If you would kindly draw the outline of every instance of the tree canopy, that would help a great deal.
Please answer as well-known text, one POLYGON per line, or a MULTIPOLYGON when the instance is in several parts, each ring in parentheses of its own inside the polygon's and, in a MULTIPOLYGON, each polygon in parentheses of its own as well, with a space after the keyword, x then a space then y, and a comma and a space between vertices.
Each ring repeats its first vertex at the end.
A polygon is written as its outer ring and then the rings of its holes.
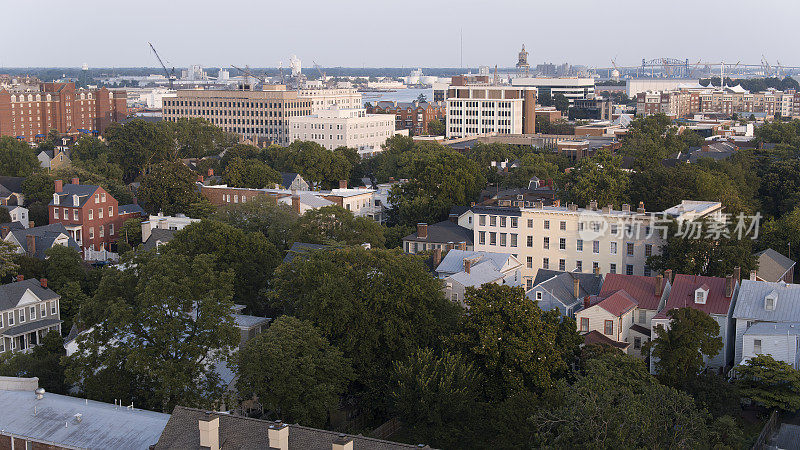
POLYGON ((305 212, 295 223, 295 241, 307 243, 322 244, 338 243, 348 245, 359 245, 367 243, 374 247, 383 247, 385 243, 384 232, 380 224, 367 217, 356 217, 348 210, 336 205, 332 205, 305 212))

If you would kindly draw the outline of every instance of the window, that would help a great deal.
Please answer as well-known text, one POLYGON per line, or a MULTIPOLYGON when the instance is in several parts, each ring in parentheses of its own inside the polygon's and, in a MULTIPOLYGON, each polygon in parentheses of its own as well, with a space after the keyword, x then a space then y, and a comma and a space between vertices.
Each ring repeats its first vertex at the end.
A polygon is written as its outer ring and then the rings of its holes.
POLYGON ((99 203, 100 199, 100 197, 98 193, 96 193, 95 196, 95 203, 99 203))
POLYGON ((501 216, 500 219, 500 227, 506 227, 506 223, 507 221, 505 216, 501 216))
POLYGON ((533 257, 529 256, 526 259, 526 264, 527 268, 532 268, 533 261, 533 257))
POLYGON ((510 236, 510 246, 513 247, 517 247, 518 245, 518 235, 515 233, 511 233, 510 236))
POLYGON ((770 294, 765 297, 765 308, 766 310, 771 311, 775 310, 775 306, 777 298, 774 294, 770 294))
POLYGON ((580 331, 583 332, 588 332, 589 330, 589 318, 587 317, 582 317, 580 320, 580 331))
POLYGON ((113 224, 109 224, 108 227, 109 232, 109 236, 115 235, 114 234, 114 226, 113 224))
POLYGON ((537 301, 541 301, 543 296, 541 291, 537 292, 536 293, 536 299, 537 301))
POLYGON ((582 272, 582 261, 578 260, 577 262, 576 260, 576 271, 578 272, 582 272))
POLYGON ((55 315, 57 312, 57 303, 56 301, 53 301, 49 302, 51 306, 51 310, 50 311, 51 315, 55 315))
POLYGON ((490 226, 496 226, 497 222, 497 216, 490 216, 490 222, 489 220, 490 226))
POLYGON ((19 315, 19 323, 23 323, 26 321, 25 312, 24 308, 19 310, 18 309, 19 315))
POLYGON ((566 269, 566 264, 565 259, 559 259, 559 270, 561 271, 565 271, 566 269))
POLYGON ((613 320, 605 320, 604 323, 604 334, 609 335, 613 335, 613 320))
MULTIPOLYGON (((0 312, 0 328, 4 327, 3 326, 3 320, 4 314, 1 314, 0 312)), ((2 339, 0 339, 0 342, 4 340, 2 339)))
POLYGON ((526 281, 526 290, 530 290, 532 288, 532 284, 533 280, 529 278, 526 281))
POLYGON ((89 229, 89 237, 90 239, 94 239, 94 229, 95 228, 91 227, 89 229))
POLYGON ((103 208, 98 208, 97 213, 98 211, 98 218, 103 218, 103 210, 104 212, 103 208))
POLYGON ((534 223, 533 219, 528 219, 527 222, 527 227, 529 228, 533 228, 533 223, 534 223))
POLYGON ((576 242, 576 250, 580 252, 581 251, 583 251, 583 241, 582 239, 578 239, 576 242))
POLYGON ((35 306, 31 306, 30 308, 29 306, 29 314, 30 320, 35 320, 36 318, 36 310, 35 306))
POLYGON ((634 270, 633 265, 629 264, 627 264, 626 267, 626 275, 632 275, 634 274, 634 270))
POLYGON ((513 228, 518 228, 518 218, 516 217, 511 217, 510 219, 512 229, 513 228))
POLYGON ((484 245, 486 242, 486 232, 484 231, 479 231, 479 244, 480 244, 484 245))
POLYGON ((593 273, 598 274, 600 271, 599 262, 593 262, 592 265, 593 273))
POLYGON ((543 258, 543 261, 542 268, 547 269, 549 269, 549 258, 543 258))
POLYGON ((549 230, 550 228, 550 221, 548 220, 544 220, 544 228, 545 230, 549 230))
POLYGON ((610 242, 610 254, 615 255, 617 254, 617 242, 610 242))
POLYGON ((634 337, 634 349, 638 350, 641 349, 641 338, 639 337, 634 337))
POLYGON ((78 215, 78 209, 73 209, 73 219, 74 221, 78 221, 79 220, 78 215))
POLYGON ((644 310, 639 310, 638 313, 638 322, 642 324, 646 324, 646 311, 644 310))
POLYGON ((54 208, 54 219, 59 219, 59 210, 58 208, 54 208))
POLYGON ((600 250, 600 242, 596 240, 592 242, 592 247, 594 255, 595 254, 599 254, 600 250))
POLYGON ((648 277, 651 276, 652 272, 650 268, 649 267, 645 265, 643 271, 643 275, 648 277))
POLYGON ((561 221, 559 225, 559 229, 563 231, 567 230, 566 229, 566 223, 565 221, 561 221))
POLYGON ((490 241, 490 245, 496 245, 497 243, 496 237, 497 233, 495 232, 491 232, 489 233, 490 241))
POLYGON ((486 215, 479 215, 479 225, 484 226, 486 225, 486 215))
POLYGON ((101 202, 106 202, 106 195, 107 194, 103 193, 101 195, 101 202))
POLYGON ((650 257, 652 254, 652 244, 645 244, 645 255, 646 257, 650 257))
POLYGON ((566 239, 564 238, 560 238, 559 241, 559 249, 561 250, 565 250, 566 248, 566 239))
POLYGON ((609 269, 609 273, 615 274, 617 273, 616 268, 616 263, 611 263, 609 269))
POLYGON ((707 291, 704 289, 700 288, 695 291, 695 303, 700 304, 704 304, 706 303, 707 295, 707 291))
POLYGON ((104 232, 105 230, 103 225, 99 226, 99 237, 102 238, 105 236, 104 232))
MULTIPOLYGON (((46 305, 45 303, 41 303, 40 306, 40 317, 45 317, 47 312, 46 305)), ((0 327, 2 326, 0 323, 0 327)))
POLYGON ((543 248, 545 249, 549 249, 549 237, 544 237, 543 240, 543 248))
POLYGON ((626 252, 627 256, 634 256, 634 244, 632 243, 626 243, 626 252))
POLYGON ((754 339, 754 350, 753 350, 755 354, 761 354, 762 350, 762 341, 759 339, 754 339))
POLYGON ((93 215, 93 209, 88 209, 88 220, 93 220, 94 216, 93 215))
POLYGON ((506 240, 507 233, 500 233, 500 246, 505 246, 507 245, 506 240))
POLYGON ((533 247, 533 236, 527 236, 526 241, 527 247, 533 247))

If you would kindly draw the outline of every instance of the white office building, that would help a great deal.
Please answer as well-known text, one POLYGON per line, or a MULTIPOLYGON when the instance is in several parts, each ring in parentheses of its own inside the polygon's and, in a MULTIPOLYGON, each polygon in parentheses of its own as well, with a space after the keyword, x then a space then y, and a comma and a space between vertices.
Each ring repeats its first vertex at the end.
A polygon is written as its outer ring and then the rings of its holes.
POLYGON ((447 94, 446 135, 448 139, 491 133, 504 134, 521 134, 532 132, 534 128, 536 95, 534 89, 519 87, 483 84, 451 85, 447 94))
POLYGON ((388 138, 395 134, 395 116, 387 114, 367 114, 365 108, 355 108, 349 109, 332 108, 320 110, 312 115, 289 118, 289 127, 291 140, 314 141, 326 148, 332 150, 343 146, 357 149, 360 156, 370 156, 382 150, 382 146, 388 138))
POLYGON ((348 109, 363 108, 361 93, 352 88, 334 88, 330 89, 324 88, 308 88, 306 89, 300 89, 298 92, 298 98, 309 99, 312 101, 312 113, 316 113, 322 110, 331 108, 348 109))
POLYGON ((563 94, 569 101, 571 106, 576 99, 582 100, 594 98, 595 92, 595 82, 594 78, 578 78, 574 77, 566 78, 523 77, 522 77, 511 78, 511 83, 513 86, 528 87, 536 87, 539 96, 549 93, 553 97, 557 94, 563 94))

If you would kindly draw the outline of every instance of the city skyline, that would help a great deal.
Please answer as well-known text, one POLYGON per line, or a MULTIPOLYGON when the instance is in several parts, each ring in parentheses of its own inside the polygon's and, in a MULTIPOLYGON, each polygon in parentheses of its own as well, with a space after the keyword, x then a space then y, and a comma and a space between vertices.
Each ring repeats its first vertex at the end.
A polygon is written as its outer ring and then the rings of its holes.
MULTIPOLYGON (((152 41, 168 65, 178 67, 196 64, 212 67, 227 67, 233 64, 266 67, 288 66, 289 57, 295 53, 307 68, 315 61, 324 67, 461 67, 493 66, 512 67, 521 44, 525 44, 532 65, 547 62, 609 67, 613 58, 619 66, 637 66, 643 59, 666 57, 696 61, 758 64, 763 54, 772 64, 800 65, 793 59, 789 28, 768 25, 738 40, 724 37, 725 24, 738 24, 743 8, 752 9, 745 1, 699 3, 681 0, 658 6, 627 0, 604 6, 590 0, 538 5, 499 0, 489 9, 476 2, 422 2, 414 0, 397 5, 355 0, 335 4, 316 0, 304 0, 290 4, 265 4, 234 0, 211 7, 180 1, 172 2, 138 1, 134 8, 111 3, 81 0, 67 4, 44 0, 27 12, 46 9, 48 14, 36 14, 37 27, 55 32, 31 34, 29 20, 10 20, 5 23, 10 35, 25 36, 25 44, 6 46, 0 54, 0 67, 78 67, 85 62, 91 67, 158 67, 147 43, 152 41)), ((769 0, 760 3, 764 11, 778 11, 785 16, 800 11, 800 6, 769 0)), ((13 17, 25 14, 21 4, 11 7, 13 17)))

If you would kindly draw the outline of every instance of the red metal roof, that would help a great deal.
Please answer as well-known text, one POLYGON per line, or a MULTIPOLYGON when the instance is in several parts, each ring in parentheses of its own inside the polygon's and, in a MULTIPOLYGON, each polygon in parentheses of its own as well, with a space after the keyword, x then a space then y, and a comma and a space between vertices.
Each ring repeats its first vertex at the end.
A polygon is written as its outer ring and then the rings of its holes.
POLYGON ((619 290, 606 297, 593 305, 591 306, 598 306, 604 309, 613 315, 619 317, 637 306, 637 302, 623 290, 619 290))
POLYGON ((657 311, 661 297, 655 294, 656 289, 657 277, 617 274, 607 274, 604 280, 600 294, 601 297, 607 297, 612 293, 619 290, 623 290, 637 302, 639 308, 657 311))
POLYGON ((678 274, 675 277, 667 303, 664 309, 653 318, 659 319, 666 318, 666 313, 670 310, 685 307, 689 307, 703 311, 709 314, 727 315, 731 301, 731 297, 725 297, 725 288, 726 278, 678 274), (708 296, 705 304, 701 304, 695 303, 695 291, 702 287, 708 288, 708 296))
POLYGON ((602 344, 607 345, 621 349, 625 349, 631 344, 624 342, 618 342, 610 338, 595 330, 589 332, 584 335, 584 345, 597 344, 602 344))

